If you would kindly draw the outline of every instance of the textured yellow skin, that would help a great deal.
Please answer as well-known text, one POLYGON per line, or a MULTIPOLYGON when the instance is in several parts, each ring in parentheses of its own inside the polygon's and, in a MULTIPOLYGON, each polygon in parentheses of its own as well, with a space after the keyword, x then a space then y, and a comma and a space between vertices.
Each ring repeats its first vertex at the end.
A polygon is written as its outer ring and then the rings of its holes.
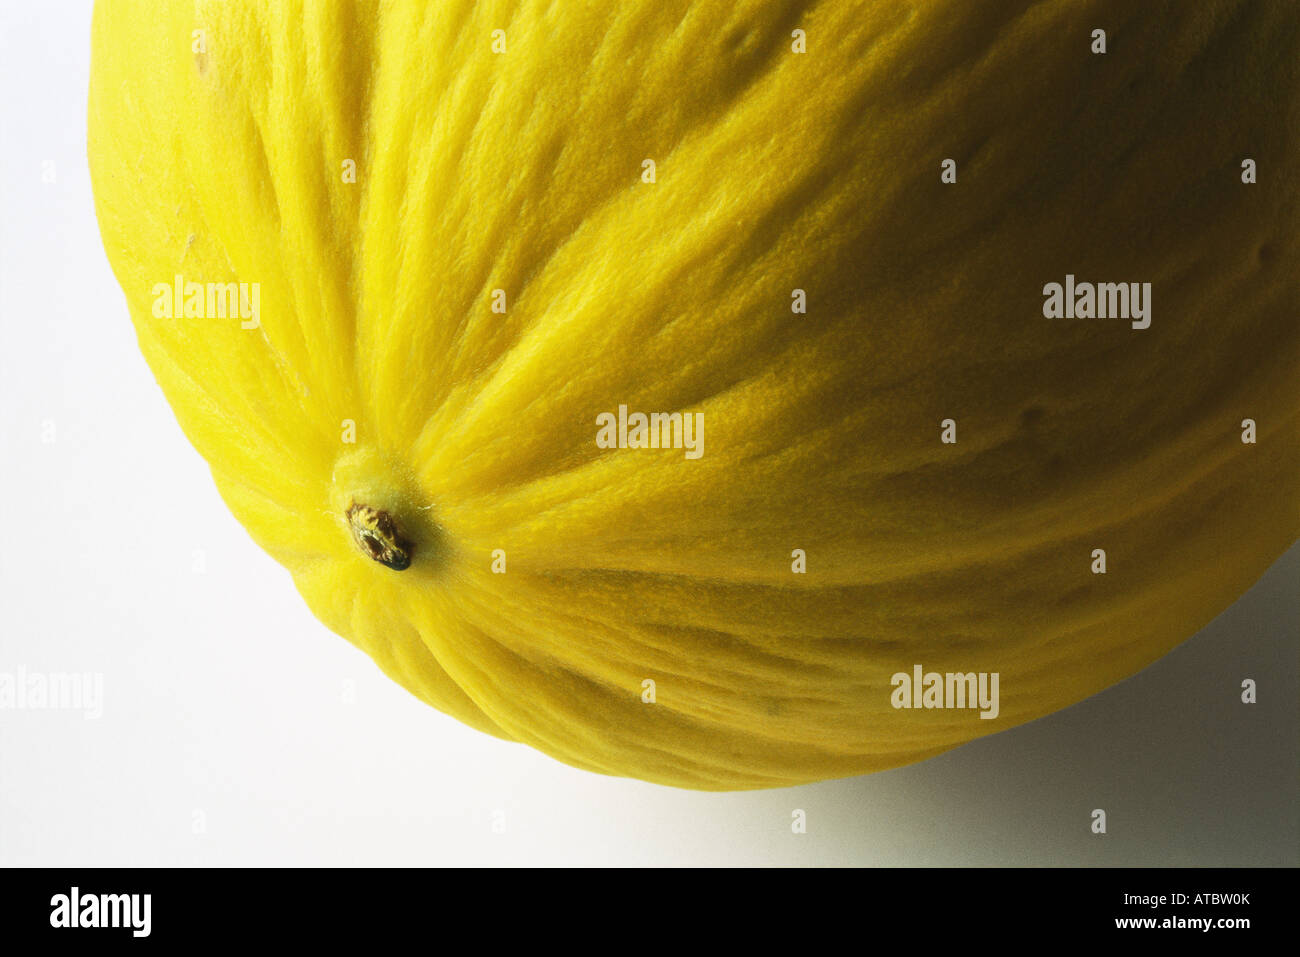
POLYGON ((1186 3, 1076 2, 343 2, 99 0, 94 16, 89 155, 103 237, 151 369, 234 514, 291 575, 314 612, 419 698, 471 725, 591 770, 704 790, 780 786, 898 766, 1065 707, 1142 668, 1188 637, 1252 583, 1300 532, 1299 6, 1291 0, 1186 3), (1042 286, 1071 272, 1082 281, 1152 281, 1153 324, 1042 318, 1042 286), (704 412, 704 455, 596 448, 596 416, 623 403, 633 410, 704 412), (929 671, 999 671, 1002 712, 892 709, 890 676, 919 662, 929 671), (181 272, 191 281, 261 283, 261 328, 226 319, 154 319, 151 288, 181 272), (344 516, 353 501, 389 511, 416 547, 409 570, 388 570, 359 551, 344 516), (1242 158, 1258 161, 1259 184, 1240 183, 1242 158), (945 157, 958 160, 958 185, 939 183, 945 157), (791 314, 791 289, 807 290, 808 315, 791 314), (1093 28, 1107 29, 1109 53, 1089 52, 1093 28), (958 420, 958 444, 939 443, 945 417, 958 420), (1258 421, 1258 445, 1239 441, 1244 417, 1258 421), (1109 574, 1090 574, 1095 547, 1107 549, 1109 574), (791 53, 791 30, 806 30, 807 54, 791 53), (508 313, 490 311, 494 288, 507 290, 508 313), (794 548, 807 550, 807 574, 791 573, 794 548), (492 550, 505 549, 508 573, 491 573, 492 550), (657 182, 641 182, 643 159, 656 160, 657 182), (346 158, 357 160, 357 183, 341 182, 346 158), (645 678, 657 682, 657 703, 641 702, 645 678), (507 53, 491 51, 495 28, 506 30, 507 53), (341 442, 344 419, 356 421, 356 444, 341 442))

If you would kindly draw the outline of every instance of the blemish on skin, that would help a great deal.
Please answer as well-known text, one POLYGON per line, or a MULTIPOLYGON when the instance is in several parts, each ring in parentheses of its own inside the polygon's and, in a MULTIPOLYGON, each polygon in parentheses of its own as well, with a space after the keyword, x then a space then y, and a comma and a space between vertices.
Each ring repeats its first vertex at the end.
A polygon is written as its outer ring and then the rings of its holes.
POLYGON ((1039 422, 1044 414, 1045 410, 1040 406, 1035 405, 1027 408, 1022 411, 1020 417, 1021 426, 1024 428, 1031 428, 1039 422))

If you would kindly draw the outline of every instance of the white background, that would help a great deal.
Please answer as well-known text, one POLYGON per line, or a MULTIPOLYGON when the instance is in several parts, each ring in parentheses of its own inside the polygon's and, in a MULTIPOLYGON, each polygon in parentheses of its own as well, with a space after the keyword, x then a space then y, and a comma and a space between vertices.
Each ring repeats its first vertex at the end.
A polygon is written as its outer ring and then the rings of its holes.
POLYGON ((743 794, 698 794, 591 775, 473 731, 420 704, 310 615, 284 571, 256 548, 220 502, 203 462, 185 441, 141 356, 97 235, 85 159, 89 2, 4 2, 0 22, 0 456, 0 671, 92 672, 104 675, 103 715, 97 721, 69 711, 0 710, 0 865, 541 864, 1296 864, 1300 859, 1297 682, 1299 545, 1234 607, 1159 664, 1074 708, 907 769, 800 788, 743 794), (1259 705, 1238 702, 1243 677, 1260 681, 1259 705), (1090 834, 1090 811, 1101 806, 1110 815, 1107 835, 1090 834), (791 812, 807 812, 808 834, 791 834, 791 812))

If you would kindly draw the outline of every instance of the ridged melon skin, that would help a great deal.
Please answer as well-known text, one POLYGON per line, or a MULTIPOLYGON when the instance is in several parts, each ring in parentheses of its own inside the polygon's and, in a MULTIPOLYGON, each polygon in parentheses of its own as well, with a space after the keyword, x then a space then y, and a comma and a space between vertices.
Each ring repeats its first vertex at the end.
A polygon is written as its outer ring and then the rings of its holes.
POLYGON ((619 4, 99 0, 94 17, 88 151, 103 239, 151 370, 234 515, 291 576, 315 614, 419 698, 466 723, 589 770, 702 790, 775 787, 895 767, 1056 711, 1136 672, 1192 634, 1248 587, 1300 533, 1300 169, 1300 6, 1289 0, 1178 2, 631 2, 619 4), (1069 274, 1083 281, 1152 282, 1152 324, 1043 318, 1043 286, 1069 274), (891 675, 919 664, 927 670, 1000 673, 1000 712, 893 709, 891 675), (704 413, 704 451, 598 449, 595 418, 618 408, 704 413), (192 281, 260 283, 261 320, 154 318, 154 288, 179 274, 192 281), (355 501, 388 512, 414 544, 410 568, 396 572, 361 553, 344 514, 355 501), (940 443, 942 419, 957 421, 957 444, 940 443), (939 182, 944 158, 957 160, 957 184, 939 182), (1242 159, 1257 161, 1258 184, 1241 182, 1242 159), (1242 419, 1258 422, 1258 443, 1242 444, 1242 419), (1106 549, 1108 573, 1092 574, 1092 549, 1106 549), (807 291, 807 315, 791 313, 793 289, 807 291), (1095 28, 1107 30, 1107 53, 1090 52, 1095 28), (807 573, 792 573, 792 550, 806 551, 807 573), (493 289, 506 290, 507 313, 492 312, 493 289), (491 572, 493 550, 505 550, 507 573, 491 572), (792 31, 806 31, 807 53, 792 52, 792 31))

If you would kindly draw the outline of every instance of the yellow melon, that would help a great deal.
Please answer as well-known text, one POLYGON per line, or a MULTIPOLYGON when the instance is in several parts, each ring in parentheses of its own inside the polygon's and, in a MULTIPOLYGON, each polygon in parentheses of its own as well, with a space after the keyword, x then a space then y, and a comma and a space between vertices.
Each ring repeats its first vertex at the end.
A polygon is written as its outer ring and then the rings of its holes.
POLYGON ((94 17, 88 146, 99 222, 146 360, 234 515, 291 576, 314 613, 421 700, 483 731, 525 743, 580 768, 703 790, 780 786, 898 766, 1066 707, 1147 665, 1197 630, 1251 584, 1300 532, 1300 230, 1300 8, 1292 0, 901 2, 303 2, 100 0, 94 17), (906 684, 921 675, 999 675, 998 708, 934 707, 906 684))

